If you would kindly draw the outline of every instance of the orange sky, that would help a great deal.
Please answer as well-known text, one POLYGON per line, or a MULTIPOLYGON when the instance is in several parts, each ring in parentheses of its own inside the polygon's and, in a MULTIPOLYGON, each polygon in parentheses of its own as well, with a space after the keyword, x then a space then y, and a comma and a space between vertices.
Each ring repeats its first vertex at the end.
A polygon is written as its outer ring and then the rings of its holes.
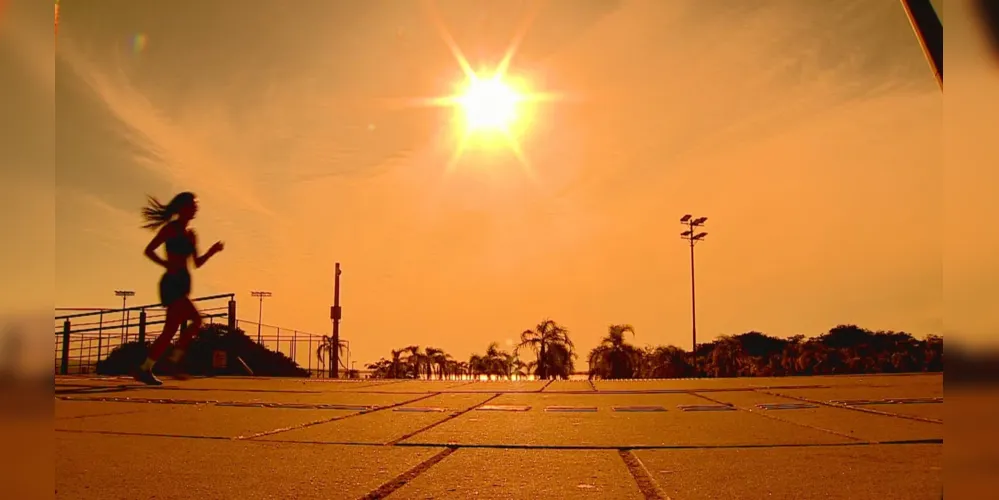
MULTIPOLYGON (((520 142, 534 175, 529 177, 510 150, 497 145, 468 149, 452 172, 445 172, 456 134, 449 110, 398 107, 399 99, 447 94, 462 74, 420 2, 207 2, 100 2, 83 8, 62 2, 56 72, 56 303, 60 306, 116 306, 113 289, 133 288, 136 303, 155 303, 159 269, 140 254, 151 233, 139 229, 139 211, 148 192, 165 200, 181 189, 199 193, 202 211, 195 223, 204 246, 223 238, 227 249, 194 275, 195 295, 237 292, 241 318, 256 319, 250 289, 272 290, 264 309, 265 322, 320 333, 328 332, 334 261, 343 264, 343 337, 351 340, 354 359, 365 363, 407 344, 440 346, 460 359, 496 340, 503 345, 547 315, 569 327, 583 356, 613 322, 635 324, 638 344, 690 344, 689 263, 677 220, 685 212, 709 217, 707 241, 697 249, 699 339, 756 329, 777 335, 818 334, 841 322, 915 333, 961 332, 983 341, 999 320, 971 314, 995 303, 997 267, 982 267, 999 246, 994 235, 977 235, 978 250, 946 255, 942 239, 954 192, 944 188, 943 99, 897 0, 724 2, 553 0, 542 4, 510 68, 534 88, 571 95, 574 99, 537 106, 520 142), (945 272, 977 284, 956 303, 943 301, 945 272), (966 312, 944 325, 944 310, 966 312)), ((439 1, 436 10, 474 67, 496 65, 532 3, 439 1)), ((5 35, 24 43, 28 34, 5 35)))

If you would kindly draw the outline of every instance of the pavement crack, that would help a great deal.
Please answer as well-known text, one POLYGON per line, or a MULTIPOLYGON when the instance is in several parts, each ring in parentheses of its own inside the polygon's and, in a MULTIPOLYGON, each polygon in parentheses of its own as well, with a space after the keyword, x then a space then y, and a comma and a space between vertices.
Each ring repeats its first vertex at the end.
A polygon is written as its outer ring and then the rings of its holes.
POLYGON ((423 395, 423 396, 369 410, 320 420, 283 428, 266 431, 247 436, 238 436, 231 439, 238 440, 249 440, 290 431, 302 429, 321 424, 323 424, 386 410, 433 397, 439 395, 440 392, 423 395))
POLYGON ((619 454, 636 482, 639 489, 647 500, 670 500, 668 494, 662 489, 642 462, 630 449, 618 449, 619 454))
POLYGON ((723 402, 696 392, 691 392, 690 394, 712 402, 717 404, 726 405, 748 413, 756 415, 787 424, 793 425, 831 434, 841 437, 861 442, 872 443, 871 441, 845 433, 820 427, 797 422, 774 415, 762 412, 755 411, 749 408, 723 402))
POLYGON ((835 404, 819 400, 815 400, 808 398, 773 392, 761 389, 758 389, 754 392, 763 393, 772 396, 792 399, 804 402, 821 405, 834 408, 850 410, 866 413, 884 416, 942 425, 943 421, 936 419, 915 416, 881 411, 873 409, 840 404, 835 404))
POLYGON ((457 450, 457 447, 448 447, 404 473, 394 478, 361 498, 361 500, 370 500, 383 499, 402 487, 457 450))
POLYGON ((550 385, 554 382, 554 379, 550 379, 537 391, 535 392, 542 392, 550 385))
POLYGON ((387 446, 393 446, 405 440, 413 437, 418 434, 422 433, 444 423, 454 419, 484 405, 501 396, 501 392, 496 394, 477 404, 463 410, 453 413, 438 421, 430 424, 422 428, 386 443, 387 446))
POLYGON ((81 434, 95 434, 104 435, 127 436, 152 437, 169 438, 192 439, 225 440, 231 440, 234 438, 223 436, 201 435, 189 435, 161 433, 139 432, 119 431, 97 430, 71 429, 53 429, 57 432, 81 434))
POLYGON ((412 379, 398 379, 390 381, 378 383, 369 383, 357 388, 362 390, 346 390, 343 392, 364 392, 363 389, 368 388, 372 388, 379 387, 401 383, 408 381, 412 379))

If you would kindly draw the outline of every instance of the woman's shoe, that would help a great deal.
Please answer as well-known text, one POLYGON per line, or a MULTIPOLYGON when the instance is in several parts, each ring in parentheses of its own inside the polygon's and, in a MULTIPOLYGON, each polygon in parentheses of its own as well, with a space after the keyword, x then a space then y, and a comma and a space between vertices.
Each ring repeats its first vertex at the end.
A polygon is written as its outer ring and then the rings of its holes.
POLYGON ((134 379, 147 385, 152 385, 156 386, 163 385, 162 381, 155 377, 151 370, 147 371, 148 370, 138 369, 132 373, 134 379))

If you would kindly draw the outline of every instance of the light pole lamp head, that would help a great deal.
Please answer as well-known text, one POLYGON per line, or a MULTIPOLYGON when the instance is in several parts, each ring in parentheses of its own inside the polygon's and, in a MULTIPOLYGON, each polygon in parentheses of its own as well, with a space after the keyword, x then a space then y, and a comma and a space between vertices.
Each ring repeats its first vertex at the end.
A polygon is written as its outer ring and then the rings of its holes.
POLYGON ((687 230, 680 233, 682 238, 683 237, 687 237, 691 236, 692 232, 691 230, 687 230))
POLYGON ((680 223, 685 223, 689 220, 690 220, 692 216, 691 214, 687 214, 683 216, 682 216, 680 220, 680 223))
POLYGON ((134 291, 126 290, 116 290, 115 293, 116 296, 127 297, 136 295, 134 291))
POLYGON ((706 232, 702 232, 693 237, 694 240, 701 240, 705 237, 706 237, 708 233, 706 232))
POLYGON ((702 225, 706 222, 707 218, 708 217, 700 217, 692 221, 691 225, 698 226, 702 225))

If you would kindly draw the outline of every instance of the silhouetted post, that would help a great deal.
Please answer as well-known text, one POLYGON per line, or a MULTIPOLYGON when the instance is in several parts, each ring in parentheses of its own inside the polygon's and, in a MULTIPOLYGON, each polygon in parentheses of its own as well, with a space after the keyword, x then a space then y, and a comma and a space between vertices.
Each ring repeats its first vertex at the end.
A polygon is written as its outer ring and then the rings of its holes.
POLYGON ((259 298, 258 319, 258 344, 262 343, 261 342, 261 334, 262 312, 262 308, 263 298, 272 296, 271 292, 265 291, 251 291, 251 295, 259 298))
POLYGON ((700 373, 697 369, 697 350, 696 311, 695 267, 694 264, 694 247, 697 242, 702 240, 708 234, 705 232, 695 234, 695 228, 703 226, 707 219, 706 217, 701 217, 694 219, 691 214, 686 214, 680 220, 681 224, 685 225, 689 228, 681 233, 681 238, 689 241, 690 251, 691 286, 692 326, 692 356, 695 373, 700 373))
POLYGON ((99 325, 98 336, 97 357, 100 361, 102 346, 103 319, 103 309, 99 314, 99 325))
POLYGON ((333 346, 331 355, 330 378, 338 378, 339 354, 339 322, 341 318, 340 295, 340 278, 341 272, 340 267, 340 263, 336 262, 335 266, 334 291, 334 303, 331 309, 332 331, 332 342, 333 346))
POLYGON ((122 297, 123 302, 122 311, 122 322, 121 343, 124 344, 127 339, 127 321, 126 317, 127 309, 126 311, 127 298, 135 295, 135 291, 125 290, 116 290, 114 295, 122 297))
POLYGON ((60 374, 64 375, 68 375, 69 352, 70 338, 71 324, 69 319, 64 320, 62 338, 62 346, 60 370, 60 374))
POLYGON ((227 324, 229 332, 231 333, 235 331, 237 326, 236 321, 236 303, 234 297, 230 297, 228 304, 228 311, 227 324))
POLYGON ((939 17, 929 0, 900 0, 919 42, 941 90, 943 89, 943 28, 939 17))
POLYGON ((146 313, 144 309, 140 310, 138 330, 138 341, 141 345, 145 345, 146 321, 146 313))
POLYGON ((310 377, 313 372, 311 368, 311 364, 313 359, 312 356, 313 350, 312 352, 311 346, 312 348, 312 338, 311 334, 308 338, 308 349, 307 349, 309 362, 308 369, 310 373, 310 377))

